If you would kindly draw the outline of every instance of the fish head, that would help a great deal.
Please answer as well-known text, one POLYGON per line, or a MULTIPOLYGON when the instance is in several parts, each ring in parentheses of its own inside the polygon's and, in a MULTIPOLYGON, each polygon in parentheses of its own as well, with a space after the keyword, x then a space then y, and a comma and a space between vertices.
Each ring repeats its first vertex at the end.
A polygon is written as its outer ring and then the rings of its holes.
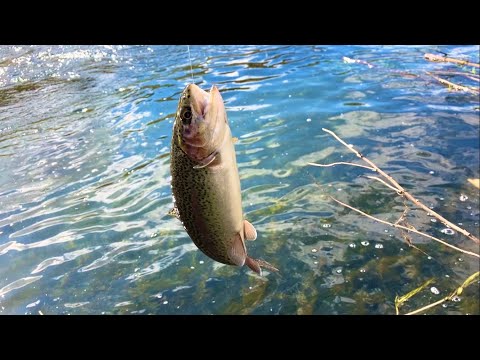
POLYGON ((176 139, 178 144, 187 155, 193 160, 200 161, 206 158, 221 147, 228 128, 228 123, 224 103, 218 88, 214 84, 208 93, 194 84, 189 84, 183 91, 180 98, 175 119, 176 139))

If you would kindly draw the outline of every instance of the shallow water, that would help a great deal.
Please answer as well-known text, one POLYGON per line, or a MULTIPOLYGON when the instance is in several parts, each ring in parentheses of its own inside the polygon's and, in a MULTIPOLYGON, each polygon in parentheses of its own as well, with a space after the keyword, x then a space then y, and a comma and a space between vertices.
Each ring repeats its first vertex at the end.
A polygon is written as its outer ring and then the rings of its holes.
MULTIPOLYGON (((433 282, 401 308, 402 313, 413 310, 449 294, 479 268, 479 261, 424 238, 412 236, 413 243, 424 253, 407 245, 400 232, 354 213, 329 200, 328 194, 380 218, 395 222, 404 210, 403 200, 381 184, 365 177, 369 170, 344 166, 321 168, 307 166, 307 162, 357 161, 356 157, 321 129, 330 128, 388 173, 424 203, 472 233, 479 236, 479 193, 466 179, 479 177, 479 96, 448 90, 424 73, 433 70, 471 71, 471 68, 426 62, 422 55, 427 52, 478 61, 479 46, 190 46, 194 81, 205 89, 217 83, 225 101, 232 131, 239 140, 236 147, 246 217, 258 228, 258 239, 246 245, 252 257, 262 257, 278 267, 282 273, 260 277, 247 269, 217 264, 195 248, 179 221, 167 214, 172 207, 169 166, 169 151, 172 123, 180 92, 192 79, 186 46, 0 46, 0 314, 268 314, 395 314, 394 300, 433 278, 433 282), (369 63, 349 63, 342 60, 343 56, 369 63)), ((470 251, 478 251, 478 245, 455 232, 452 236, 441 232, 446 227, 422 211, 411 208, 406 217, 415 227, 470 251)), ((465 290, 459 300, 431 309, 428 314, 480 314, 478 281, 465 290)), ((478 83, 462 76, 450 80, 478 87, 478 83)))

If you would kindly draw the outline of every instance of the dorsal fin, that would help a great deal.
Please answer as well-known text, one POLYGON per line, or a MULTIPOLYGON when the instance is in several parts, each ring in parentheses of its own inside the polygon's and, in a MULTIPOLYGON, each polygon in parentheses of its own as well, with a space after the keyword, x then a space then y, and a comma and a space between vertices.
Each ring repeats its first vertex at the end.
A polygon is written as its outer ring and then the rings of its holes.
POLYGON ((244 229, 245 239, 251 241, 256 240, 257 236, 257 232, 255 228, 248 220, 244 220, 244 229))
POLYGON ((245 245, 240 234, 241 233, 239 233, 234 236, 234 241, 233 239, 232 245, 228 251, 228 256, 229 254, 230 259, 235 265, 239 266, 243 266, 245 262, 246 256, 246 250, 245 245))

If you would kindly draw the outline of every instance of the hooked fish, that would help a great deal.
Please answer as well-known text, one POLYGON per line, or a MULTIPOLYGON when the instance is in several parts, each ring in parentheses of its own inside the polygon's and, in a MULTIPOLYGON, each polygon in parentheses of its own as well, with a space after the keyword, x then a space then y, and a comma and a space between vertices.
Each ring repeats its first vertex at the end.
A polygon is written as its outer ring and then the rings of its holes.
POLYGON ((256 273, 261 274, 261 267, 274 271, 279 271, 274 266, 263 260, 250 258, 247 254, 245 240, 256 240, 257 232, 253 225, 243 217, 240 183, 233 140, 222 97, 217 87, 213 85, 209 92, 203 90, 194 84, 188 84, 181 94, 174 123, 171 145, 171 184, 174 201, 174 211, 192 240, 201 251, 214 260, 225 264, 241 266, 245 264, 256 273))

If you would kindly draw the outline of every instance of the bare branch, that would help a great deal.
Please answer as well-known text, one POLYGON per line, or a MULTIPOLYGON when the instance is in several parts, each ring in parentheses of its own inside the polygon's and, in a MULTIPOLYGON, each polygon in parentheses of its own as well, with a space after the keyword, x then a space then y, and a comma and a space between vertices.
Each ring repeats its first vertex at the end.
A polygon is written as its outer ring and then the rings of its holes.
POLYGON ((400 229, 403 229, 431 239, 444 245, 451 248, 461 252, 475 257, 480 258, 480 255, 473 252, 462 249, 448 243, 442 240, 427 234, 419 231, 414 228, 410 228, 383 220, 379 219, 375 217, 365 213, 360 210, 353 207, 338 200, 331 196, 330 197, 331 199, 340 204, 369 218, 378 222, 400 229))
POLYGON ((464 91, 469 92, 474 94, 478 94, 479 92, 478 90, 473 88, 461 85, 459 85, 441 78, 436 76, 429 72, 425 72, 439 82, 450 87, 454 90, 457 91, 464 91))
MULTIPOLYGON (((435 237, 419 231, 407 221, 406 216, 409 209, 406 203, 406 199, 412 202, 418 207, 422 209, 439 220, 447 226, 456 230, 478 244, 480 243, 479 239, 465 230, 450 222, 415 198, 390 176, 379 168, 372 162, 355 149, 337 136, 335 133, 327 129, 323 128, 322 130, 330 134, 338 141, 363 160, 371 167, 365 167, 377 172, 391 184, 388 184, 383 180, 377 177, 371 176, 365 176, 382 183, 403 197, 404 211, 395 223, 388 222, 367 214, 362 211, 340 201, 330 196, 330 198, 341 205, 377 222, 382 223, 401 230, 401 233, 408 245, 428 256, 428 254, 413 244, 409 235, 410 232, 430 239, 468 255, 480 258, 480 254, 459 248, 435 237), (400 225, 402 223, 407 226, 400 225)), ((436 302, 409 313, 406 315, 414 315, 447 301, 452 300, 455 295, 460 295, 464 288, 470 285, 480 273, 479 271, 471 276, 456 290, 448 296, 436 302)), ((356 166, 358 164, 346 163, 335 163, 327 165, 320 165, 309 162, 309 165, 320 166, 333 166, 337 164, 346 164, 356 166)), ((397 303, 397 298, 395 299, 397 316, 399 313, 397 303)), ((433 74, 428 73, 431 77, 433 74)))
POLYGON ((360 167, 368 169, 372 171, 376 171, 374 168, 365 166, 363 165, 347 162, 338 162, 327 164, 320 164, 308 162, 307 164, 312 166, 323 167, 329 167, 337 165, 348 165, 360 167))
POLYGON ((426 53, 424 56, 425 59, 432 62, 444 62, 455 63, 455 64, 471 66, 479 68, 480 66, 479 64, 470 62, 468 61, 451 58, 442 56, 435 55, 430 53, 426 53))
POLYGON ((398 194, 406 198, 412 202, 418 207, 429 213, 440 221, 445 225, 453 229, 467 237, 476 243, 480 245, 480 240, 472 234, 449 221, 431 209, 426 206, 414 197, 409 193, 397 182, 389 175, 379 168, 372 162, 352 147, 354 145, 349 145, 341 139, 333 132, 327 129, 322 128, 322 130, 332 135, 335 139, 341 143, 351 151, 377 171, 381 175, 391 183, 396 190, 398 194))

